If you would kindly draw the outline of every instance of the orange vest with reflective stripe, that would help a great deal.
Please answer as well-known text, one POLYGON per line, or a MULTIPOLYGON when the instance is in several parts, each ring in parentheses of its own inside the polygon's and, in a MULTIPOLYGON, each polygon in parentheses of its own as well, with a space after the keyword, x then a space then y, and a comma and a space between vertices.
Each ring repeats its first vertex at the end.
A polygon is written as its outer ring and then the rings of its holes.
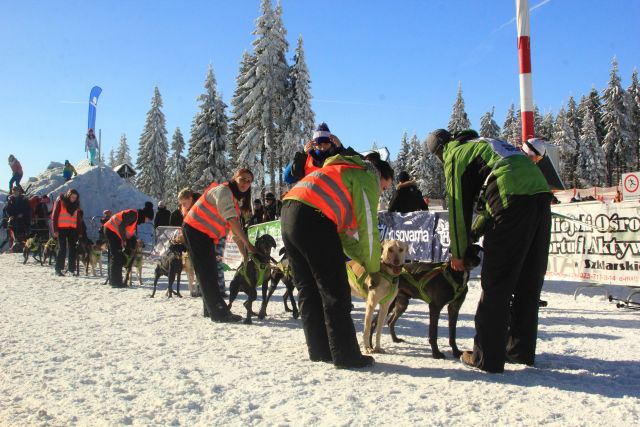
POLYGON ((352 199, 350 192, 344 184, 341 175, 344 170, 353 168, 362 169, 362 167, 349 164, 336 164, 326 166, 311 173, 300 180, 285 196, 285 200, 291 199, 302 201, 318 209, 328 218, 336 224, 338 232, 357 229, 357 224, 354 213, 352 199))
POLYGON ((77 217, 78 209, 76 209, 72 215, 68 212, 62 199, 60 199, 59 202, 60 208, 60 212, 59 212, 57 225, 59 229, 77 229, 77 217))
MULTIPOLYGON (((192 207, 184 218, 184 222, 193 228, 209 236, 217 244, 219 240, 226 235, 230 226, 227 220, 221 216, 217 208, 206 200, 207 193, 212 189, 220 185, 228 186, 228 183, 220 184, 212 183, 203 193, 192 207)), ((233 198, 237 215, 240 216, 240 210, 237 201, 233 198)))
POLYGON ((313 163, 313 157, 309 154, 308 153, 306 162, 304 168, 304 172, 305 176, 306 176, 315 171, 321 168, 317 166, 313 163))
POLYGON ((134 236, 136 231, 137 225, 137 221, 138 211, 131 209, 127 210, 124 210, 113 215, 111 217, 105 224, 105 227, 113 232, 124 242, 125 238, 128 239, 134 236), (136 215, 136 221, 129 225, 125 227, 125 231, 126 235, 124 239, 120 234, 119 227, 123 220, 123 215, 128 212, 134 212, 136 215))

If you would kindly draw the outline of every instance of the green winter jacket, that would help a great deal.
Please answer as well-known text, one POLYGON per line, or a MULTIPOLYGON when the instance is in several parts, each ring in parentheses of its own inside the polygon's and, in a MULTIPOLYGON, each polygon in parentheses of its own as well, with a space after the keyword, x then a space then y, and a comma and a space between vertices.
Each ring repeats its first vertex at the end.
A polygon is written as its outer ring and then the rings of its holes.
POLYGON ((539 168, 517 148, 503 141, 488 139, 473 140, 466 142, 452 141, 445 145, 443 153, 444 168, 449 211, 449 231, 451 242, 450 249, 453 257, 462 259, 470 240, 473 210, 478 196, 486 180, 487 186, 484 196, 486 200, 486 209, 494 217, 499 218, 500 213, 509 206, 510 199, 514 196, 523 196, 550 192, 547 182, 539 168))
MULTIPOLYGON (((351 195, 354 215, 358 228, 352 232, 341 232, 340 236, 344 252, 348 257, 361 263, 366 269, 368 273, 374 273, 380 270, 381 247, 378 227, 377 208, 380 195, 378 174, 359 156, 350 156, 336 155, 325 160, 324 166, 343 164, 351 164, 360 166, 365 169, 345 169, 341 176, 343 183, 351 195)), ((317 207, 303 200, 299 201, 317 209, 317 207)))

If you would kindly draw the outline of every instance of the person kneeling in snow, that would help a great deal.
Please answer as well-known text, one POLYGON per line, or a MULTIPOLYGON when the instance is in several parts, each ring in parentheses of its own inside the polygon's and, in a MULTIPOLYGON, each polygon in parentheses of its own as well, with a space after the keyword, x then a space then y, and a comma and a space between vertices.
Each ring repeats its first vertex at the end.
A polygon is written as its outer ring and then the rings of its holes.
POLYGON ((122 271, 124 260, 123 249, 127 240, 135 236, 138 224, 142 224, 153 220, 154 215, 153 208, 146 207, 139 210, 129 209, 121 211, 111 216, 104 226, 104 231, 107 241, 109 249, 109 279, 113 288, 122 288, 126 286, 123 282, 122 271))
POLYGON ((73 176, 77 176, 77 172, 71 163, 67 160, 65 160, 65 165, 63 171, 63 176, 65 180, 65 181, 69 181, 73 176))

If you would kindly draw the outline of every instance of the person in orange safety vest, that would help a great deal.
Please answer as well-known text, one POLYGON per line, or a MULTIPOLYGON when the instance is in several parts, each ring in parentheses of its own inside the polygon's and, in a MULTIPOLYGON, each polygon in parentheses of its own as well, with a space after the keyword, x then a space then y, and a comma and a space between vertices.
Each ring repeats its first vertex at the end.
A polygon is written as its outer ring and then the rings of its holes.
POLYGON ((52 214, 53 236, 58 239, 55 269, 55 274, 59 276, 64 276, 65 259, 68 253, 68 271, 73 274, 75 272, 76 244, 78 237, 77 231, 78 225, 77 217, 80 206, 80 199, 78 191, 74 189, 70 189, 65 193, 59 195, 54 205, 52 214))
POLYGON ((104 232, 109 248, 109 279, 112 287, 117 288, 127 287, 123 282, 122 275, 122 270, 124 262, 123 248, 127 245, 136 234, 137 225, 152 221, 154 215, 152 203, 147 202, 144 209, 127 209, 112 215, 104 225, 104 232))
POLYGON ((239 221, 241 208, 250 207, 251 197, 251 186, 253 179, 253 174, 249 169, 241 168, 236 171, 230 181, 222 184, 212 183, 203 193, 185 215, 183 225, 183 231, 190 258, 202 291, 203 307, 203 315, 215 322, 236 322, 241 320, 241 316, 233 314, 229 310, 220 290, 216 254, 216 245, 231 229, 235 241, 243 257, 247 259, 247 252, 255 253, 255 248, 249 241, 239 221))

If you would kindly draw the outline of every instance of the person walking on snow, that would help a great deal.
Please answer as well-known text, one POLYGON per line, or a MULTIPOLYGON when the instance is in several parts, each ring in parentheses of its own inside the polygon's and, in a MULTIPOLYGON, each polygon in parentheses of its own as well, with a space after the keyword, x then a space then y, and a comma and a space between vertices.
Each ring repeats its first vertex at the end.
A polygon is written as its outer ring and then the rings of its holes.
POLYGON ((243 317, 231 313, 221 293, 218 272, 218 261, 216 255, 216 246, 230 229, 244 259, 248 258, 247 252, 255 253, 256 249, 249 241, 240 224, 241 207, 250 207, 251 193, 251 186, 254 176, 250 169, 242 168, 236 171, 230 181, 221 184, 211 183, 184 216, 183 228, 187 249, 201 289, 203 302, 203 315, 215 322, 237 322, 243 317))
POLYGON ((295 284, 299 292, 300 313, 310 360, 332 362, 337 368, 360 368, 374 364, 374 357, 362 355, 358 343, 351 313, 352 305, 344 254, 364 265, 369 274, 376 274, 380 269, 381 247, 376 209, 380 195, 393 181, 393 170, 387 162, 381 160, 377 152, 366 157, 367 161, 358 156, 335 156, 327 160, 322 168, 305 176, 285 195, 281 214, 282 236, 292 270, 295 284))
POLYGON ((462 353, 461 360, 465 365, 493 373, 503 372, 505 362, 534 365, 538 323, 538 304, 547 266, 551 224, 550 200, 551 194, 547 181, 536 164, 546 152, 539 140, 524 143, 524 152, 504 141, 479 137, 475 131, 467 130, 452 135, 442 128, 429 134, 426 144, 429 150, 443 161, 449 210, 449 220, 451 267, 458 272, 464 269, 463 256, 472 239, 471 234, 473 207, 481 213, 490 215, 492 222, 484 237, 484 256, 481 274, 482 293, 475 316, 475 333, 473 350, 462 353))
POLYGON ((112 215, 103 227, 109 250, 109 278, 112 288, 122 288, 127 286, 123 283, 122 270, 124 263, 124 258, 123 249, 129 240, 135 236, 137 229, 137 225, 152 221, 154 216, 153 208, 145 205, 145 208, 137 210, 131 209, 124 210, 112 215))
POLYGON ((76 248, 76 243, 78 239, 78 213, 80 206, 79 194, 77 190, 73 189, 69 189, 65 194, 60 194, 54 204, 52 216, 53 228, 53 236, 58 239, 55 272, 57 276, 64 276, 63 270, 65 263, 65 259, 68 252, 68 271, 73 274, 75 272, 76 248))
POLYGON ((95 136, 93 129, 89 128, 85 141, 85 152, 89 152, 89 160, 90 166, 95 166, 96 162, 96 155, 98 147, 98 142, 95 136))
POLYGON ((69 181, 73 176, 77 176, 77 172, 71 163, 67 160, 65 160, 63 172, 63 176, 65 180, 65 181, 69 181))
POLYGON ((8 158, 8 163, 11 169, 12 173, 12 177, 9 182, 9 193, 11 193, 14 185, 20 188, 20 182, 23 176, 23 171, 22 167, 20 163, 15 156, 11 154, 8 158))

